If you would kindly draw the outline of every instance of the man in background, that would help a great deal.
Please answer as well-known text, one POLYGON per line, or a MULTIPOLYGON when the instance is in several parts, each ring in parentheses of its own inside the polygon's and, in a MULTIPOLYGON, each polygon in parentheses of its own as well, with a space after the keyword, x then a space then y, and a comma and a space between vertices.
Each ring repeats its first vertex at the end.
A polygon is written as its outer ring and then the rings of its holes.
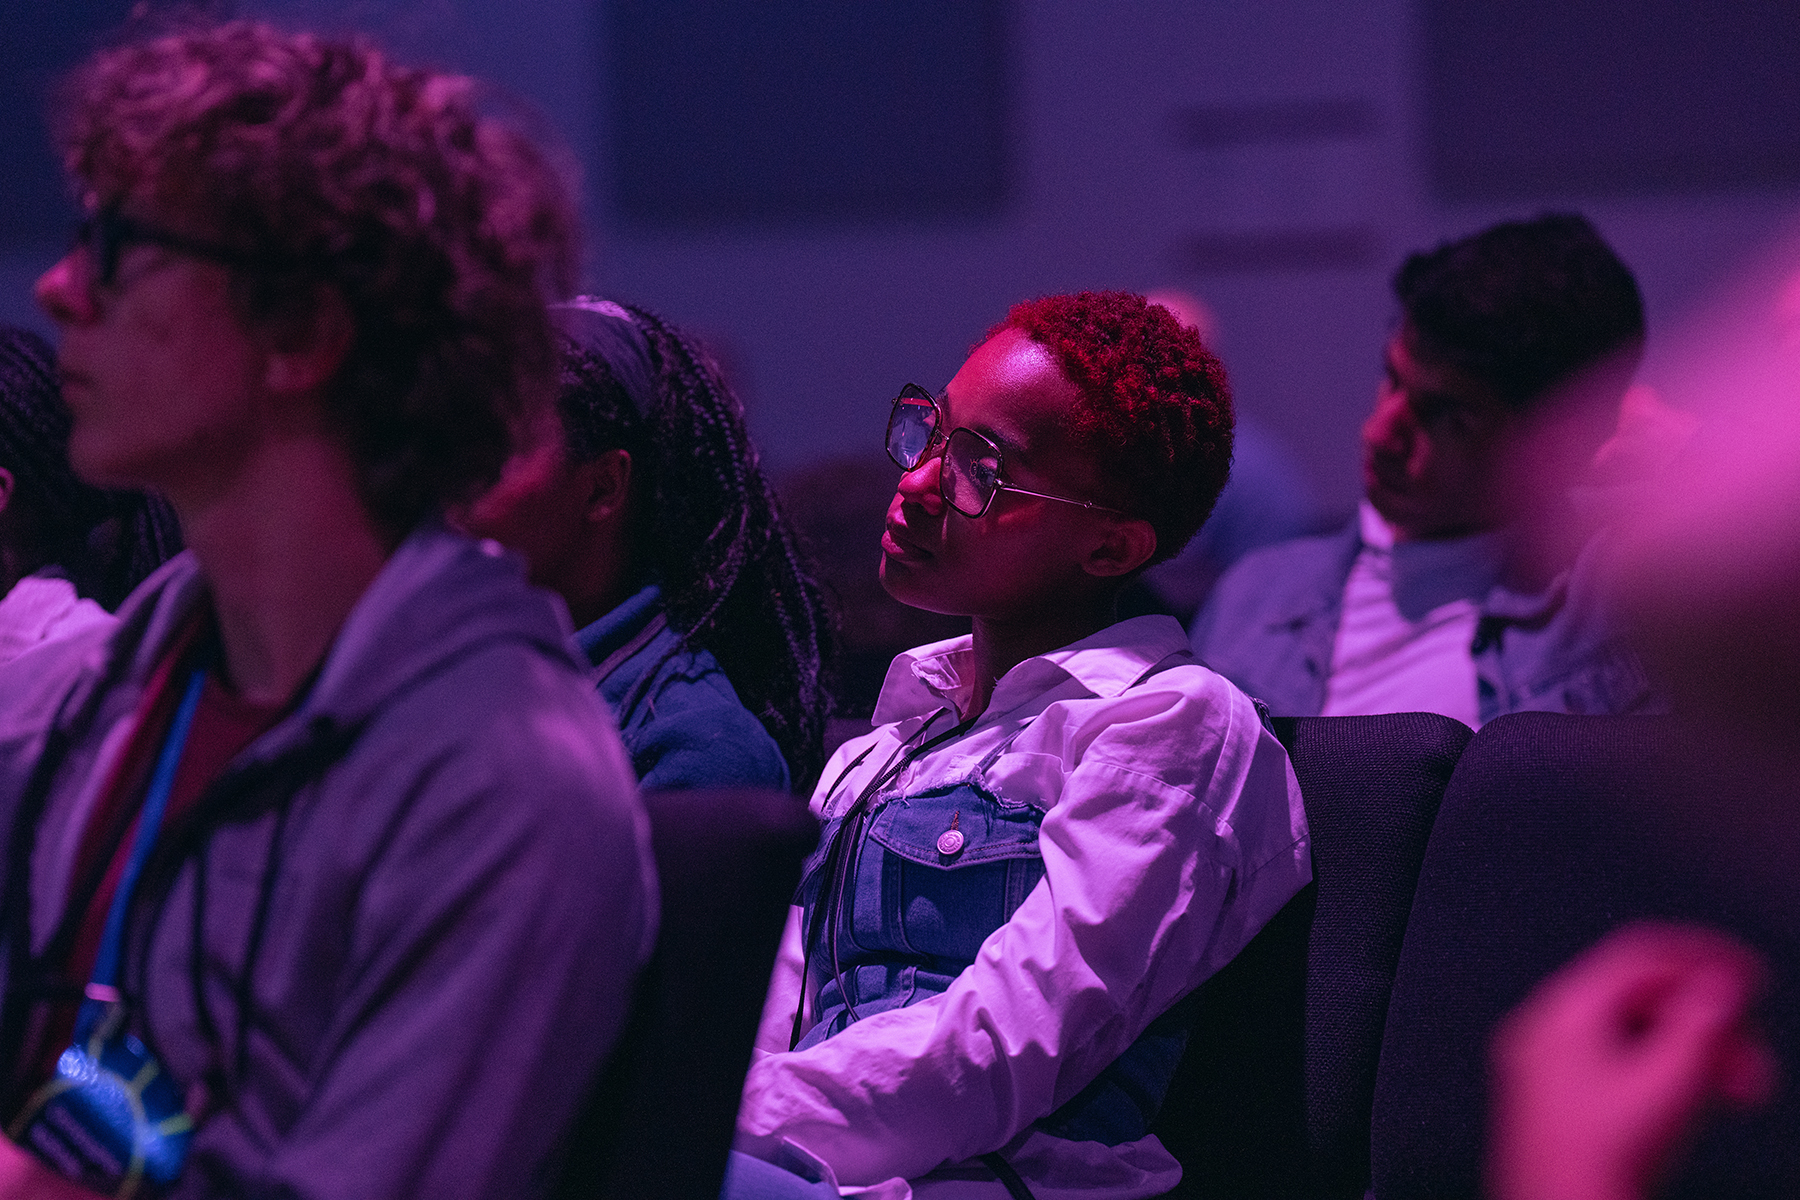
POLYGON ((1203 659, 1281 715, 1346 715, 1417 710, 1443 713, 1473 727, 1512 711, 1630 712, 1654 701, 1635 657, 1621 645, 1593 586, 1597 547, 1569 496, 1618 422, 1620 402, 1642 355, 1645 319, 1637 282, 1585 218, 1552 213, 1530 221, 1505 223, 1407 259, 1392 280, 1402 317, 1387 345, 1375 407, 1362 429, 1365 497, 1351 526, 1334 536, 1296 540, 1251 553, 1223 578, 1194 626, 1193 645, 1203 659))

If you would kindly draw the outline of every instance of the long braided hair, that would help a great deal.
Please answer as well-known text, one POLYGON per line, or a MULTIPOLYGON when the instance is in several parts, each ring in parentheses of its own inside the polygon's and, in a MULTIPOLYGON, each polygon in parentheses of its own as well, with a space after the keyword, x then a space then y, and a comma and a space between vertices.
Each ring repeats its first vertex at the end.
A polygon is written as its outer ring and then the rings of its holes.
MULTIPOLYGON (((630 325, 613 336, 589 322, 600 336, 565 337, 559 413, 571 459, 588 462, 611 449, 626 449, 632 457, 632 486, 640 513, 634 535, 636 556, 659 580, 669 621, 682 640, 663 660, 685 649, 704 648, 717 659, 740 699, 769 732, 790 766, 796 789, 808 788, 823 766, 823 732, 830 705, 827 674, 837 651, 824 596, 763 474, 745 426, 743 409, 709 354, 680 330, 642 308, 585 299, 570 307, 630 325)), ((621 721, 642 699, 653 669, 622 703, 621 721)))
POLYGON ((77 479, 67 457, 72 418, 60 395, 52 350, 41 337, 25 329, 0 324, 0 466, 12 474, 15 486, 7 503, 0 573, 12 580, 52 566, 63 572, 79 593, 113 610, 140 581, 182 547, 179 526, 166 502, 143 493, 96 488, 77 479))

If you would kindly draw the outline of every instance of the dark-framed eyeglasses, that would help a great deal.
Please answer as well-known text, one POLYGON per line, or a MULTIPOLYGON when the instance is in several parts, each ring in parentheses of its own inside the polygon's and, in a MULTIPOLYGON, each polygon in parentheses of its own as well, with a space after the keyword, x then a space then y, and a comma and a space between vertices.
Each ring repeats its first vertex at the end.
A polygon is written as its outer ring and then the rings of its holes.
POLYGON ((943 461, 939 475, 941 497, 956 511, 970 518, 982 517, 1002 490, 1070 504, 1086 509, 1123 515, 1122 510, 1067 497, 1034 491, 1004 482, 1004 461, 1001 449, 987 437, 965 426, 943 433, 943 410, 937 398, 924 388, 908 383, 893 402, 886 433, 886 452, 901 469, 911 471, 928 458, 940 439, 943 443, 943 461))
POLYGON ((122 215, 114 208, 108 207, 89 214, 77 224, 72 242, 88 256, 94 283, 103 286, 113 283, 123 249, 132 245, 151 245, 229 266, 242 268, 272 265, 272 259, 210 242, 186 237, 122 215))

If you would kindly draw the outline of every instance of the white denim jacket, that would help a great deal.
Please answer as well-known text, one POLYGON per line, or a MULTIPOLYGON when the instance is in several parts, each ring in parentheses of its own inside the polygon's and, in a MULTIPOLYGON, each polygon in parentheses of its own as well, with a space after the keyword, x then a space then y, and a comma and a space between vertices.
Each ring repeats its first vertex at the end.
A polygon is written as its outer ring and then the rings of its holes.
MULTIPOLYGON (((1038 840, 1045 876, 944 993, 868 1016, 806 1051, 787 1051, 801 989, 801 909, 793 909, 739 1116, 740 1148, 768 1158, 809 1161, 848 1194, 1004 1197, 1007 1192, 974 1158, 998 1148, 1041 1200, 1064 1196, 1127 1198, 1160 1195, 1179 1181, 1179 1167, 1154 1136, 1113 1146, 1053 1138, 1032 1125, 1071 1098, 1133 1042, 1151 1021, 1231 959, 1310 878, 1309 842, 1299 789, 1285 753, 1244 693, 1190 657, 1183 628, 1169 617, 1140 617, 1019 664, 998 681, 986 712, 967 732, 914 760, 882 791, 908 794, 966 777, 979 765, 987 787, 1045 810, 1038 840)), ((841 746, 826 769, 812 807, 824 818, 838 814, 935 713, 967 699, 971 646, 967 637, 917 648, 894 660, 877 705, 874 732, 841 746)))

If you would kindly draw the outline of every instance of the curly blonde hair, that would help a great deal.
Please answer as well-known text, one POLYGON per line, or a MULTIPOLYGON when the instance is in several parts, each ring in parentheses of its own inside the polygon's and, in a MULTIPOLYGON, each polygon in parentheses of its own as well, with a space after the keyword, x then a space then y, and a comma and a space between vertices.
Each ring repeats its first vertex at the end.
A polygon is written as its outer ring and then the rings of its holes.
POLYGON ((467 498, 496 479, 521 413, 554 392, 557 356, 545 304, 573 291, 578 228, 566 169, 514 123, 484 112, 484 91, 470 78, 396 64, 367 41, 285 31, 252 21, 169 31, 100 51, 64 81, 57 130, 66 169, 92 209, 123 206, 234 248, 254 264, 237 270, 233 296, 246 323, 280 323, 305 317, 324 286, 338 292, 352 316, 356 339, 328 394, 328 413, 357 465, 362 498, 372 515, 395 536, 445 504, 467 498))

